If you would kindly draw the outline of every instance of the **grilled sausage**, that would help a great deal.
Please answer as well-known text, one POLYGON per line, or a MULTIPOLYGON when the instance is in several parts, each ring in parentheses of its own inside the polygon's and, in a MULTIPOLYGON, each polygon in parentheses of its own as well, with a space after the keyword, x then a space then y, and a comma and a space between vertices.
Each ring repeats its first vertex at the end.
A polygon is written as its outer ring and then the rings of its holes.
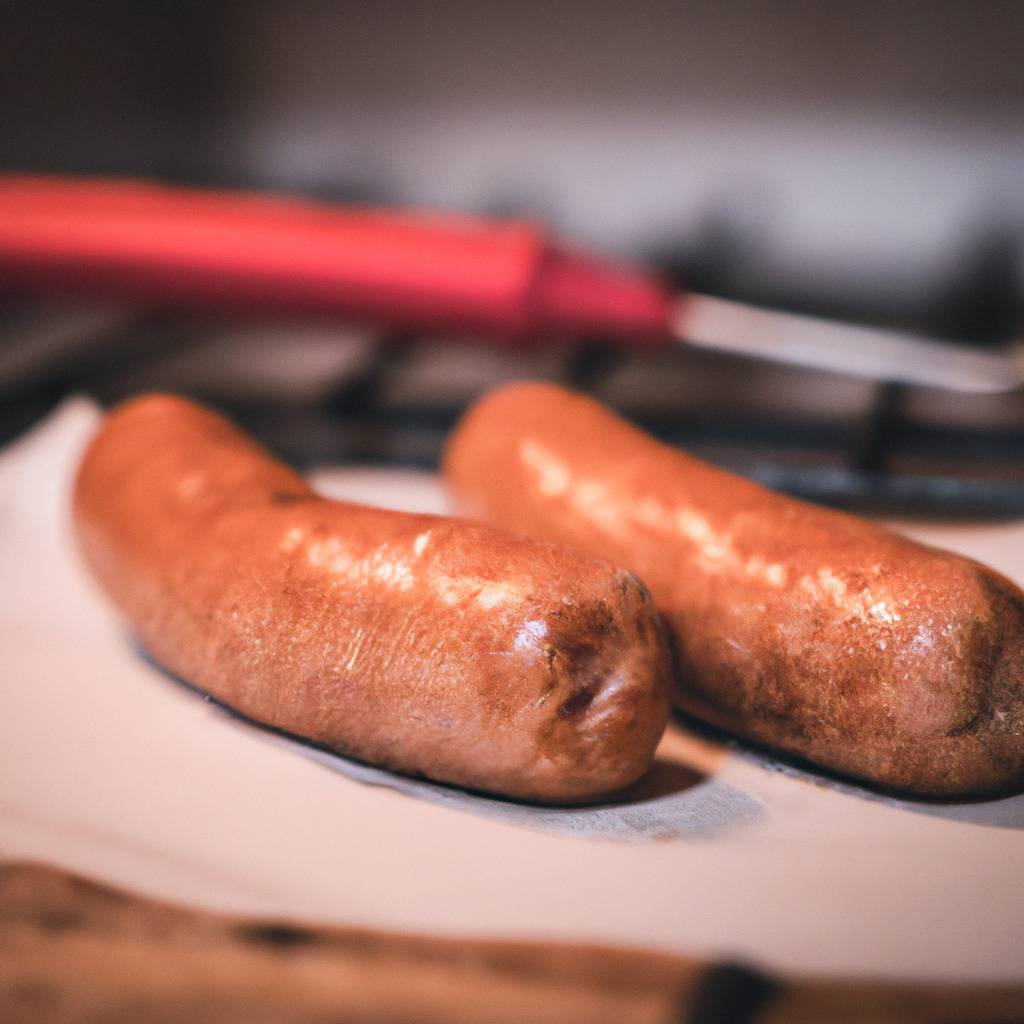
POLYGON ((932 796, 978 795, 1018 787, 1024 782, 1024 594, 1011 581, 974 561, 911 541, 867 521, 778 495, 657 442, 585 397, 548 385, 519 383, 488 395, 469 412, 449 443, 445 474, 468 511, 503 526, 579 547, 632 569, 645 580, 669 625, 677 648, 677 702, 685 710, 747 737, 886 788, 932 796))
POLYGON ((89 567, 158 662, 247 716, 373 764, 458 785, 543 802, 585 802, 626 786, 647 769, 669 713, 669 655, 658 615, 637 578, 591 556, 462 520, 381 510, 321 499, 294 472, 274 460, 219 415, 172 396, 138 398, 110 414, 83 458, 73 495, 77 539, 89 567))

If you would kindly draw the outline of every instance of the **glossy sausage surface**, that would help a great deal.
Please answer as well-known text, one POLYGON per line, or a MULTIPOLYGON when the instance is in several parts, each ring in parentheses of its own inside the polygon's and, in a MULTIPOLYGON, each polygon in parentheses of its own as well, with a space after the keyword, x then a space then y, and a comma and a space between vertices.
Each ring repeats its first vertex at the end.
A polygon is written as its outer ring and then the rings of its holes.
POLYGON ((112 411, 83 458, 74 492, 74 520, 81 549, 89 567, 158 662, 251 718, 396 771, 515 797, 554 802, 591 800, 633 782, 648 766, 668 715, 668 656, 662 625, 645 589, 634 576, 591 556, 462 520, 381 510, 319 498, 305 483, 220 416, 179 398, 149 395, 112 411))
POLYGON ((449 442, 445 473, 467 512, 506 527, 579 547, 634 570, 646 582, 669 625, 676 645, 679 706, 729 730, 887 788, 933 796, 982 794, 1024 786, 1024 595, 1014 583, 977 562, 913 542, 867 521, 781 496, 657 442, 588 398, 548 385, 519 383, 490 394, 470 411, 449 442))

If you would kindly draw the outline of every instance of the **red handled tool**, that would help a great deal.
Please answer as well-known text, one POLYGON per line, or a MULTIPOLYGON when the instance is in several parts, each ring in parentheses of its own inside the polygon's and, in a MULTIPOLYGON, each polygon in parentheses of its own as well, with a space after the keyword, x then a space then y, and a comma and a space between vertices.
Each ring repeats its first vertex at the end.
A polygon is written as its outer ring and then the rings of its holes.
POLYGON ((895 333, 787 314, 694 294, 672 296, 653 276, 550 243, 537 227, 450 215, 352 210, 266 196, 188 190, 135 182, 0 176, 0 287, 37 292, 68 292, 188 308, 231 307, 315 313, 420 329, 478 330, 509 338, 588 335, 650 345, 682 343, 875 378, 975 391, 1001 391, 1020 386, 1022 373, 1012 357, 895 333))

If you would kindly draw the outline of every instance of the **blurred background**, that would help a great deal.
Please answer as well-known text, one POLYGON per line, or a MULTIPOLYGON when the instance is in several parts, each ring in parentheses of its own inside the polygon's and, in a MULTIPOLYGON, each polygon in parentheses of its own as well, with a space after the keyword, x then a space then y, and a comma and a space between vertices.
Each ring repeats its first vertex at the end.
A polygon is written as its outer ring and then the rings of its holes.
MULTIPOLYGON (((1024 304, 1024 5, 1014 2, 662 2, 323 2, 2 2, 0 6, 0 171, 147 177, 172 183, 298 194, 332 203, 426 207, 540 221, 560 235, 711 294, 997 347, 1018 336, 1024 304)), ((298 465, 350 461, 434 467, 446 432, 471 399, 499 380, 539 376, 591 391, 673 443, 792 493, 851 507, 958 517, 1024 515, 1024 395, 982 396, 903 386, 684 349, 643 355, 592 336, 516 351, 488 346, 486 337, 441 338, 333 323, 182 315, 105 304, 32 300, 0 282, 0 440, 11 441, 71 392, 84 391, 106 403, 152 388, 178 391, 219 405, 298 465)))

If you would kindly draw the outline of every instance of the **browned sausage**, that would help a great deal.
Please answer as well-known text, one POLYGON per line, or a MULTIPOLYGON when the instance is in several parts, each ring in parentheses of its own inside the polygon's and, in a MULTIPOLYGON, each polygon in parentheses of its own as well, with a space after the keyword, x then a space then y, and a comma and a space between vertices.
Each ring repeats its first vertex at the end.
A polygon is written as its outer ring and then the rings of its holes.
POLYGON ((74 518, 84 560, 159 662, 246 715, 363 760, 409 774, 536 801, 581 801, 607 794, 635 780, 648 767, 668 716, 668 654, 658 615, 637 578, 588 555, 461 520, 380 510, 321 499, 294 472, 275 461, 222 417, 176 397, 154 396, 135 400, 110 414, 81 462, 74 495, 74 518))
POLYGON ((1019 786, 1024 782, 1024 594, 1012 582, 974 561, 916 543, 857 518, 780 496, 658 443, 585 397, 549 385, 519 384, 492 393, 471 410, 449 443, 445 474, 469 511, 500 525, 579 547, 631 568, 645 580, 670 626, 678 649, 679 705, 735 732, 886 787, 935 796, 981 794, 1019 786))

